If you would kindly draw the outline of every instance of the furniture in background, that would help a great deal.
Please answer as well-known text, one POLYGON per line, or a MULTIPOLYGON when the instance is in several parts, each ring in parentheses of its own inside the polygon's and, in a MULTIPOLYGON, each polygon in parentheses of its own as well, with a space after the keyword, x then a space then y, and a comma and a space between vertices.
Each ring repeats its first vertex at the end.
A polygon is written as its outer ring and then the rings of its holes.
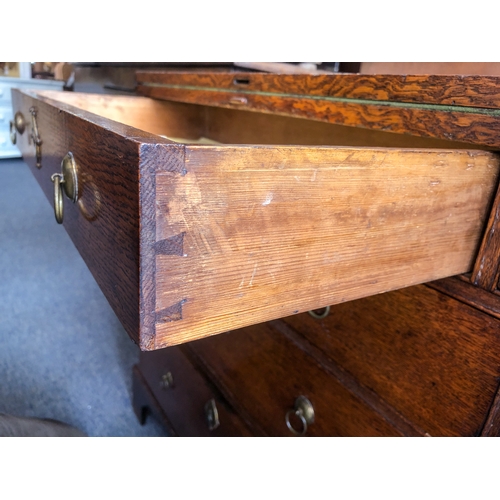
POLYGON ((64 82, 60 81, 44 80, 40 79, 28 78, 0 77, 0 158, 14 158, 22 156, 19 149, 10 141, 10 129, 9 124, 14 118, 12 110, 11 89, 16 88, 24 88, 62 90, 64 82))

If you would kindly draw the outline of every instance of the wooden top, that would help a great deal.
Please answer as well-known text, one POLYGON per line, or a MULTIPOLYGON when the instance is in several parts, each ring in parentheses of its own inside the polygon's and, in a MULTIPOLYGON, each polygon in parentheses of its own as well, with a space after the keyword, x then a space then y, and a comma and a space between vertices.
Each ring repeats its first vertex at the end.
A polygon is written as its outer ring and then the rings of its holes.
POLYGON ((284 75, 253 73, 190 73, 138 72, 136 76, 138 84, 137 93, 155 98, 251 110, 294 116, 344 125, 479 144, 487 148, 500 148, 500 77, 471 75, 369 75, 347 74, 315 75, 284 75))
POLYGON ((490 108, 500 108, 500 77, 475 75, 385 75, 343 74, 313 75, 297 74, 293 75, 231 72, 230 73, 192 72, 169 73, 156 71, 137 72, 137 81, 140 86, 153 86, 157 85, 168 86, 178 85, 184 87, 192 86, 231 91, 240 90, 278 94, 295 94, 309 97, 314 96, 341 99, 350 99, 410 103, 423 103, 439 105, 490 108))

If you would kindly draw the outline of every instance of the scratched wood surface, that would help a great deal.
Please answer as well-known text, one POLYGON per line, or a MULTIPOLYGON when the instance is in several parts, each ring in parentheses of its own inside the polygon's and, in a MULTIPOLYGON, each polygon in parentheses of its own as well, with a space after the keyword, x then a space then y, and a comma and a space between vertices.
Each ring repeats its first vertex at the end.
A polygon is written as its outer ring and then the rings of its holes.
POLYGON ((243 73, 210 74, 168 73, 144 72, 137 75, 138 93, 155 98, 258 111, 299 117, 343 125, 409 134, 417 136, 460 141, 492 148, 500 148, 500 109, 499 78, 483 76, 417 75, 278 75, 243 73))
POLYGON ((494 154, 480 151, 361 149, 315 147, 185 146, 185 172, 156 172, 156 348, 179 343, 320 307, 469 271, 473 264, 498 176, 498 160, 494 154))

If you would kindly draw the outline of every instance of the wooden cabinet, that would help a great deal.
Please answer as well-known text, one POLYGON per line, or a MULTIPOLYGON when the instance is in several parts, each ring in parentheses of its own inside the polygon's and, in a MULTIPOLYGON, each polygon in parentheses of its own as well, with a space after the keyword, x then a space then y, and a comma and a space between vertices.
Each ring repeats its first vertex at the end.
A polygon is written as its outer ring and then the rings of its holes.
POLYGON ((499 367, 498 328, 498 200, 500 105, 497 79, 484 77, 306 76, 243 74, 174 74, 138 74, 140 96, 126 97, 23 91, 14 91, 14 109, 26 118, 27 132, 17 134, 21 151, 52 205, 63 201, 63 224, 130 336, 145 350, 134 374, 136 412, 141 419, 148 407, 178 435, 308 435, 470 435, 495 434, 499 367), (75 166, 74 202, 54 188, 54 180, 63 180, 60 161, 70 152, 75 166), (300 396, 313 406, 314 418, 304 424, 306 411, 295 407, 300 396), (314 320, 307 311, 330 306, 330 315, 314 320))

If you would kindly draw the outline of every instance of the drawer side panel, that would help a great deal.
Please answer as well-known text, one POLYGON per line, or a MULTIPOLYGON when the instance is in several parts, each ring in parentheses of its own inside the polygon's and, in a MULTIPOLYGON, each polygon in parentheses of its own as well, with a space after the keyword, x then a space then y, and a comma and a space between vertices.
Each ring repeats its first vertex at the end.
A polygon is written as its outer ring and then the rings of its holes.
POLYGON ((51 178, 52 174, 61 172, 61 161, 69 151, 73 153, 78 169, 80 199, 74 205, 68 198, 64 197, 64 218, 63 225, 128 334, 137 342, 139 335, 139 191, 138 187, 139 141, 130 138, 135 130, 54 101, 38 98, 35 93, 13 90, 13 110, 22 112, 27 122, 26 130, 22 135, 18 133, 17 143, 26 162, 52 206, 54 202, 54 188, 51 178), (38 128, 42 142, 42 161, 40 170, 35 165, 35 147, 30 136, 32 128, 30 109, 33 105, 36 109, 38 128))

